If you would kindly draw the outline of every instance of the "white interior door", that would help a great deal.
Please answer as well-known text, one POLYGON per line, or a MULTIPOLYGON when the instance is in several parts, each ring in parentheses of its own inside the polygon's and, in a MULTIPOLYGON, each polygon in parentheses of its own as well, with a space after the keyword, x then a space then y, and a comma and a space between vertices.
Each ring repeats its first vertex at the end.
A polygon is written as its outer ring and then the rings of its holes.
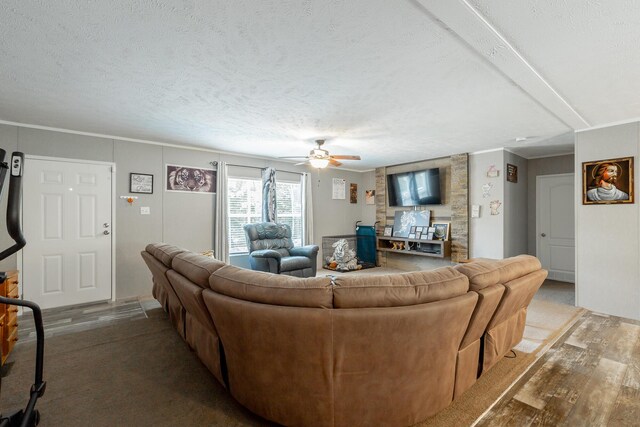
POLYGON ((23 227, 27 244, 23 250, 23 298, 37 302, 43 309, 110 299, 112 294, 112 166, 107 164, 86 163, 75 161, 27 158, 25 162, 23 184, 23 227))
POLYGON ((537 176, 537 255, 545 269, 549 271, 549 279, 575 283, 575 259, 574 194, 574 174, 563 174, 561 175, 537 176))

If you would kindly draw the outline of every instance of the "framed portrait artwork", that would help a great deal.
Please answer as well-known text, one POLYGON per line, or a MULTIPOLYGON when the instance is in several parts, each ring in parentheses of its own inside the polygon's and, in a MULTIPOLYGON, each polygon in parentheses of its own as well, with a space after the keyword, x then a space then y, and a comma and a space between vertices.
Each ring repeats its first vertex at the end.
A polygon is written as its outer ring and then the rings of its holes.
POLYGON ((582 166, 583 194, 583 205, 620 204, 634 204, 633 157, 626 157, 624 158, 610 159, 587 162, 583 162, 582 166))
POLYGON ((366 190, 365 193, 365 204, 368 205, 374 205, 375 203, 375 190, 366 190))
POLYGON ((450 222, 434 222, 432 225, 435 230, 433 234, 433 240, 441 240, 445 241, 450 239, 450 222))
POLYGON ((385 226, 383 234, 384 237, 391 237, 392 235, 393 230, 393 226, 388 225, 386 226, 385 226))
POLYGON ((153 174, 130 173, 130 193, 134 193, 153 194, 153 174))

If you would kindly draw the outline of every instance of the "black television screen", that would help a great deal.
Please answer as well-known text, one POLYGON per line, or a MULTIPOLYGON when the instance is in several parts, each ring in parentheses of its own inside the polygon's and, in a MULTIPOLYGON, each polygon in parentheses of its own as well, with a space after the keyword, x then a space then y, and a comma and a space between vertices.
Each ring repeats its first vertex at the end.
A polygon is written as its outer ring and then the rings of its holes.
POLYGON ((437 205, 441 204, 440 186, 440 176, 438 168, 416 171, 387 175, 387 189, 389 197, 389 206, 408 206, 431 205, 437 205))

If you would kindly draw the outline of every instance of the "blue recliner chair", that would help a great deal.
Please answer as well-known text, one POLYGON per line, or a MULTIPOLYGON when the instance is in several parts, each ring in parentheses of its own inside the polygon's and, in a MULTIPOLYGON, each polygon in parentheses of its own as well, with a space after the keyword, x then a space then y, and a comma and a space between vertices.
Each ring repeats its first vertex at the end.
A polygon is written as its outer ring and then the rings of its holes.
POLYGON ((292 234, 289 226, 285 224, 262 222, 264 223, 246 224, 244 228, 250 255, 250 263, 252 270, 262 271, 300 277, 315 277, 317 268, 317 255, 320 248, 316 245, 311 245, 295 248, 291 238, 292 234))

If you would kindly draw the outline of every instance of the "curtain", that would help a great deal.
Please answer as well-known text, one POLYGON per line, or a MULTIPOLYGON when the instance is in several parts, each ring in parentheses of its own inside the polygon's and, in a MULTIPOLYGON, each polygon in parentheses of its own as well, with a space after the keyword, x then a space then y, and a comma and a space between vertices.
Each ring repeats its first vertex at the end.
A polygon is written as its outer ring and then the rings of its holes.
POLYGON ((222 161, 218 163, 217 178, 217 198, 215 224, 215 258, 229 264, 228 235, 228 202, 227 197, 228 187, 227 183, 228 169, 227 163, 222 161))
POLYGON ((276 168, 268 167, 262 170, 262 218, 264 222, 276 222, 276 168))
POLYGON ((312 192, 312 181, 310 173, 305 173, 302 175, 303 203, 304 203, 303 210, 303 245, 309 245, 314 243, 313 228, 313 215, 312 192))

